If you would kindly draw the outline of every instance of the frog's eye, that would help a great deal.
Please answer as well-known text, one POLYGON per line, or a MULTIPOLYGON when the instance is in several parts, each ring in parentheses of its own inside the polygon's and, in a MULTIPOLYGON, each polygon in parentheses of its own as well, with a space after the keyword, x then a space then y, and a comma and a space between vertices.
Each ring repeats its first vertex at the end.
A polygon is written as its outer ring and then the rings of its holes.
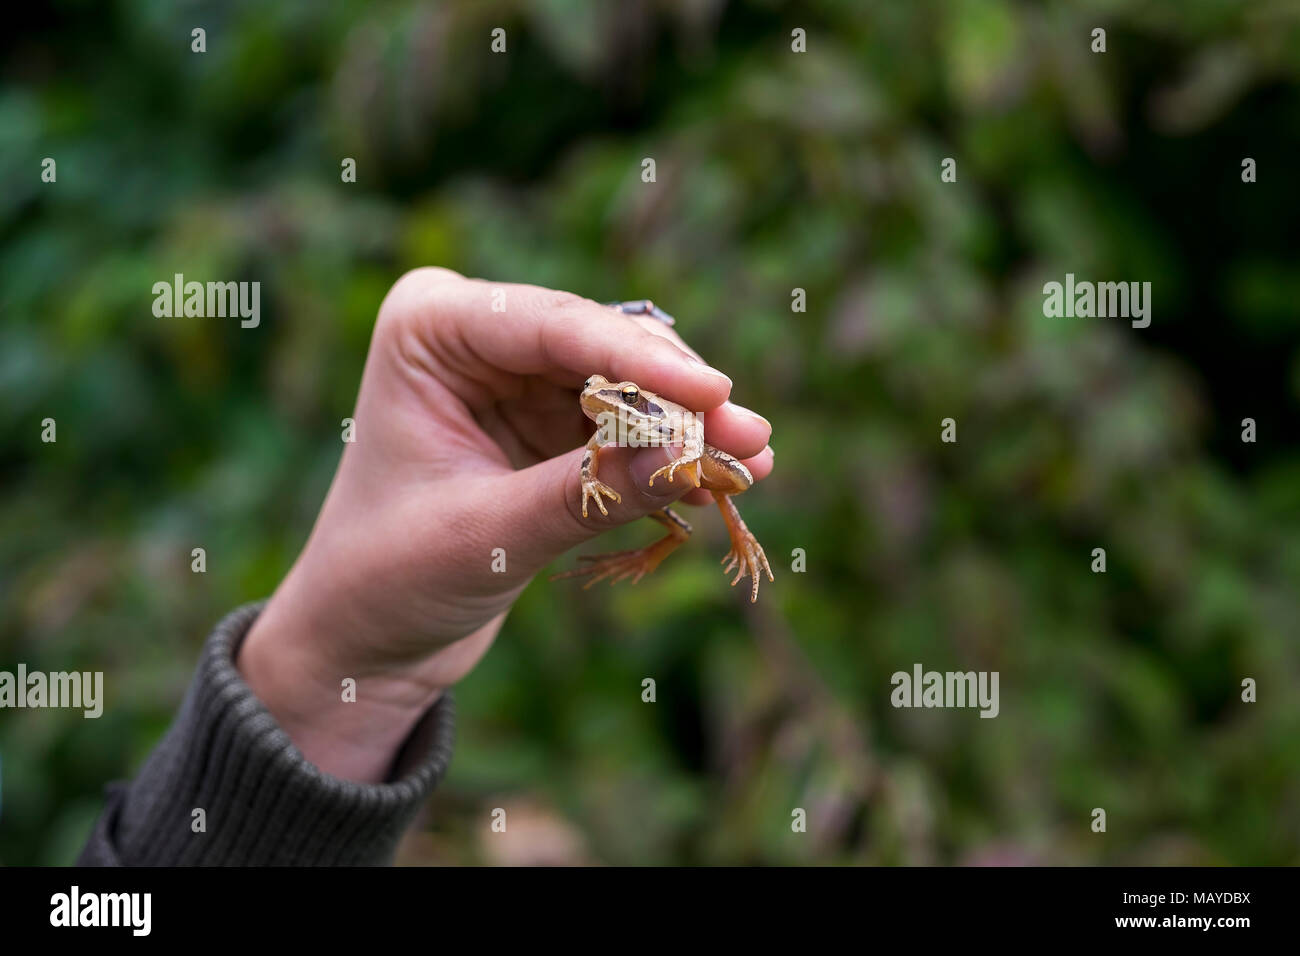
POLYGON ((584 383, 582 387, 584 391, 590 389, 593 378, 588 378, 584 383))
POLYGON ((621 396, 624 402, 629 405, 635 405, 639 399, 639 389, 634 385, 628 385, 622 389, 621 396))

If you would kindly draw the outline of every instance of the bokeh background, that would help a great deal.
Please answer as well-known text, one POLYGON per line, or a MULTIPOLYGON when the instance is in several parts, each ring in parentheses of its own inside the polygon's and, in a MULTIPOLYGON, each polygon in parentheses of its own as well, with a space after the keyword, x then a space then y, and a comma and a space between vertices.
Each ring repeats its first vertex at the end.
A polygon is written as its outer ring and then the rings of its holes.
MULTIPOLYGON (((403 270, 428 263, 610 299, 650 296, 676 315, 683 335, 736 380, 735 398, 772 419, 778 470, 743 505, 777 572, 752 609, 718 571, 726 540, 715 514, 700 514, 701 533, 651 580, 611 589, 534 582, 481 667, 459 688, 460 732, 452 770, 402 850, 401 863, 1300 863, 1300 459, 1296 156, 1300 156, 1300 11, 1290 2, 1021 3, 999 0, 780 4, 715 0, 374 3, 67 1, 6 12, 0 104, 0 668, 106 670, 107 709, 97 722, 62 710, 0 712, 0 862, 70 863, 87 835, 107 781, 130 775, 168 725, 207 631, 229 608, 270 593, 304 541, 338 458, 379 300, 403 270), (1001 671, 1001 714, 891 708, 889 676, 920 661, 928 669, 1001 671), (151 285, 174 275, 261 281, 263 323, 153 317, 151 285), (1151 281, 1154 321, 1043 318, 1041 285, 1070 271, 1082 279, 1151 281), (487 829, 496 806, 510 808, 508 838, 487 829), (507 55, 488 52, 492 28, 507 29, 507 55), (340 183, 341 158, 357 159, 358 183, 340 183), (808 810, 809 833, 791 834, 792 808, 808 810), (1090 832, 1092 807, 1108 810, 1108 833, 1090 832), (208 53, 190 53, 192 27, 206 28, 208 53), (57 418, 58 444, 39 442, 45 416, 57 418), (57 158, 57 185, 38 178, 44 156, 57 158), (958 443, 939 442, 944 417, 958 420, 958 443), (1242 678, 1259 681, 1258 703, 1240 701, 1242 678), (658 680, 658 704, 640 702, 645 676, 658 680), (207 548, 208 573, 190 573, 195 546, 207 548), (1108 573, 1091 573, 1092 548, 1107 549, 1108 573), (958 159, 958 182, 940 183, 945 156, 958 159), (657 184, 640 181, 642 158, 656 158, 657 184), (1258 421, 1258 443, 1241 442, 1242 418, 1258 421), (1245 156, 1258 161, 1258 183, 1240 181, 1245 156), (807 573, 790 573, 792 549, 806 549, 807 573), (1089 51, 1096 26, 1108 30, 1106 54, 1089 51), (793 28, 807 30, 807 53, 791 53, 793 28), (791 289, 806 289, 807 312, 791 312, 791 289)), ((601 546, 649 541, 649 527, 621 529, 601 546)))

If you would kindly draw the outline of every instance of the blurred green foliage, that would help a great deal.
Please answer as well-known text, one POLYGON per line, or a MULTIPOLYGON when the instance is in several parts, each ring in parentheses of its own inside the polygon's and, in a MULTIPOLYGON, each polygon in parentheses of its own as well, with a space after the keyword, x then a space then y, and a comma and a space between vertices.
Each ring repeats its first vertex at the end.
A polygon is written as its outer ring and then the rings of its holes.
POLYGON ((1300 863, 1299 434, 1295 158, 1300 152, 1300 22, 1293 3, 1186 0, 1177 3, 829 2, 458 0, 434 4, 119 0, 13 13, 0 91, 0 668, 106 670, 107 710, 97 722, 66 711, 0 711, 3 863, 69 863, 87 834, 107 780, 129 776, 166 727, 209 627, 232 606, 270 593, 304 541, 337 460, 379 300, 402 271, 426 263, 608 299, 651 296, 678 317, 682 334, 736 380, 735 398, 772 419, 778 470, 743 502, 778 576, 751 609, 718 573, 725 539, 711 516, 692 545, 640 586, 591 590, 534 582, 483 665, 459 688, 460 736, 452 771, 401 853, 403 862, 832 863, 1300 863), (153 317, 151 284, 175 274, 261 281, 263 324, 153 317), (1002 714, 891 708, 889 676, 918 662, 933 670, 1000 670, 1002 714), (1041 285, 1065 275, 1153 282, 1153 323, 1043 318, 1041 285), (487 813, 509 804, 513 839, 492 842, 487 813), (489 54, 489 30, 507 28, 508 54, 489 54), (1242 156, 1259 161, 1259 183, 1240 182, 1242 156), (791 808, 808 810, 809 833, 790 833, 791 808), (1259 702, 1240 702, 1241 678, 1259 680, 1259 702), (1108 810, 1108 834, 1089 831, 1091 808, 1108 810), (339 182, 343 156, 357 158, 358 183, 339 182), (44 156, 57 158, 57 186, 39 181, 44 156), (1107 548, 1107 574, 1089 572, 1093 547, 1107 548), (58 420, 58 444, 39 442, 44 417, 58 420), (1259 443, 1239 441, 1245 416, 1259 421, 1259 443), (192 27, 207 29, 207 54, 190 53, 192 27), (1089 52, 1093 27, 1108 29, 1107 53, 1089 52), (958 159, 958 182, 939 182, 944 156, 958 159), (189 572, 194 546, 207 548, 207 574, 189 572), (957 445, 938 441, 945 417, 958 421, 957 445), (640 702, 645 676, 658 680, 658 704, 640 702), (657 159, 657 184, 640 182, 645 156, 657 159), (807 573, 789 571, 792 549, 807 550, 807 573), (807 53, 790 52, 794 27, 807 30, 807 53), (807 290, 807 313, 790 311, 793 288, 807 290))

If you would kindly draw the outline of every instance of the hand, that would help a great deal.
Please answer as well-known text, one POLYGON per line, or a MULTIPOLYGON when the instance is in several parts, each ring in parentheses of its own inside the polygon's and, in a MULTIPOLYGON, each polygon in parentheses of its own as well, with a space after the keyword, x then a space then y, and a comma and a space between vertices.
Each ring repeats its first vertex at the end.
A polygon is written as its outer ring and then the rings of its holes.
MULTIPOLYGON (((707 441, 743 460, 758 481, 771 471, 770 425, 755 413, 726 402, 732 382, 702 362, 670 328, 652 318, 632 317, 578 296, 531 286, 467 279, 447 269, 425 268, 406 274, 391 289, 379 311, 355 409, 355 443, 348 444, 306 547, 244 640, 237 663, 246 680, 309 760, 335 776, 366 781, 385 780, 397 750, 441 691, 468 673, 490 646, 510 606, 535 573, 571 547, 612 527, 645 515, 686 494, 688 482, 647 484, 650 475, 674 456, 667 448, 607 448, 601 452, 600 474, 623 498, 607 515, 581 516, 579 470, 583 444, 594 428, 577 405, 580 386, 592 372, 636 383, 705 415, 707 441), (357 681, 357 702, 342 703, 341 682, 349 676, 357 681), (492 571, 492 552, 505 551, 506 573, 492 571)), ((711 499, 695 490, 686 500, 711 499)))

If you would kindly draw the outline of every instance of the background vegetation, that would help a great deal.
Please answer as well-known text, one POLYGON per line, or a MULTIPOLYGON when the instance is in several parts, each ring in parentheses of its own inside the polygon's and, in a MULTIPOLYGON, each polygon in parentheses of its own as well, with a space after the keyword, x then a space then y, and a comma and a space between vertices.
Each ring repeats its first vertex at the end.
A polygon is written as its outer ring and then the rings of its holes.
POLYGON ((641 585, 583 592, 566 583, 531 585, 485 663, 459 688, 460 736, 452 771, 402 852, 403 862, 805 863, 1300 863, 1299 481, 1295 161, 1300 149, 1300 16, 1285 2, 1022 3, 994 0, 784 4, 714 0, 387 3, 75 1, 7 13, 0 111, 0 669, 105 669, 108 707, 97 722, 66 711, 0 711, 0 861, 67 864, 86 838, 106 781, 130 775, 167 726, 209 627, 232 606, 269 594, 304 540, 336 463, 380 297, 403 270, 426 263, 608 299, 651 296, 679 318, 681 332, 737 381, 735 398, 773 420, 777 472, 746 500, 745 516, 773 557, 778 580, 752 610, 719 574, 723 529, 709 516, 695 544, 641 585), (1001 715, 892 709, 888 677, 914 665, 1001 671, 1001 715), (153 317, 151 285, 175 274, 261 281, 263 324, 153 317), (1043 318, 1041 285, 1070 271, 1082 278, 1153 282, 1153 323, 1043 318), (492 807, 510 806, 510 838, 492 838, 486 822, 492 807), (489 30, 507 28, 508 54, 489 54, 489 30), (790 833, 791 808, 808 809, 809 834, 790 833), (659 704, 640 703, 644 676, 658 679, 659 704), (1089 831, 1091 808, 1107 808, 1109 833, 1089 831), (358 183, 339 182, 343 156, 358 159, 358 183), (43 417, 58 419, 58 444, 39 442, 43 417), (1259 680, 1259 702, 1240 702, 1241 678, 1259 680), (958 444, 939 442, 942 418, 958 420, 958 444), (189 572, 193 546, 207 548, 208 573, 189 572), (1259 183, 1240 182, 1242 157, 1258 160, 1259 183), (39 181, 44 156, 58 159, 57 185, 39 181), (1093 547, 1108 550, 1107 574, 1089 572, 1093 547), (1089 52, 1093 27, 1108 29, 1108 52, 1089 52), (190 53, 192 27, 207 29, 207 54, 190 53), (958 182, 939 182, 944 156, 958 159, 958 182), (791 549, 807 549, 808 573, 790 573, 791 549), (808 31, 808 53, 790 52, 792 28, 808 31), (1258 421, 1259 442, 1240 441, 1242 418, 1258 421), (657 159, 658 183, 639 180, 645 156, 657 159), (790 312, 794 287, 807 290, 808 312, 790 312))

